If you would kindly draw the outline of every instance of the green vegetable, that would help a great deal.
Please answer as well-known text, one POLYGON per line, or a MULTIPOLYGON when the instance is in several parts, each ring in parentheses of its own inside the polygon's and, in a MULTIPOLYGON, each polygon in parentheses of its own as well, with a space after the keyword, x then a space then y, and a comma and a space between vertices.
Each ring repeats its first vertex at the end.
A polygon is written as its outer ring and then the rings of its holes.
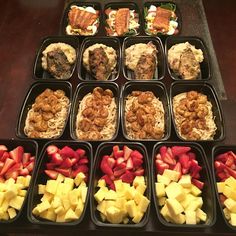
POLYGON ((129 36, 137 34, 137 31, 134 29, 130 29, 129 32, 125 33, 124 36, 129 36))
POLYGON ((148 14, 148 8, 146 6, 144 9, 144 17, 145 19, 148 14))
POLYGON ((162 8, 173 11, 174 13, 176 10, 176 5, 172 3, 161 3, 160 6, 162 8))

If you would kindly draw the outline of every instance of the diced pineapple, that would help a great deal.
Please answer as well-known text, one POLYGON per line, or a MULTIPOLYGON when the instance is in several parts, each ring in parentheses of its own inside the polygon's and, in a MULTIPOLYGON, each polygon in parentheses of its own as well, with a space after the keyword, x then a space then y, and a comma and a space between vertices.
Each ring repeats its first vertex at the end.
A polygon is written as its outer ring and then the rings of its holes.
POLYGON ((199 208, 196 210, 196 215, 201 221, 206 222, 207 218, 207 214, 202 210, 199 208))
POLYGON ((134 200, 130 200, 125 203, 126 210, 129 216, 132 218, 136 215, 137 211, 137 207, 134 200))
POLYGON ((29 175, 28 174, 25 178, 25 185, 23 186, 28 187, 29 187, 31 179, 31 176, 29 175))
MULTIPOLYGON (((32 211, 33 214, 37 216, 41 213, 39 211, 38 204, 32 211)), ((14 209, 14 208, 13 207, 13 209, 14 209)))
POLYGON ((55 209, 61 206, 62 206, 62 204, 61 199, 57 196, 55 196, 52 201, 51 203, 51 207, 55 209))
POLYGON ((107 221, 106 220, 106 216, 102 213, 100 211, 100 216, 103 222, 107 221))
POLYGON ((231 225, 236 226, 236 214, 235 213, 231 213, 230 215, 231 221, 230 220, 231 225))
POLYGON ((158 183, 162 183, 167 186, 168 185, 169 185, 171 181, 168 177, 158 174, 157 177, 157 181, 158 183))
POLYGON ((159 206, 163 206, 166 202, 167 197, 166 199, 166 197, 162 197, 158 199, 158 204, 159 206))
POLYGON ((9 216, 8 212, 4 211, 5 212, 0 211, 0 220, 9 220, 9 216))
POLYGON ((185 211, 196 211, 197 209, 198 207, 199 209, 199 201, 198 201, 195 199, 196 200, 190 201, 189 205, 185 208, 185 211))
POLYGON ((76 176, 74 180, 75 185, 78 186, 80 185, 83 180, 84 180, 86 176, 83 174, 85 173, 79 172, 76 176))
POLYGON ((4 195, 5 193, 4 192, 0 192, 0 206, 1 206, 4 200, 4 195))
POLYGON ((186 219, 185 215, 181 213, 182 214, 175 215, 177 216, 172 217, 173 222, 177 224, 184 224, 186 220, 186 219))
POLYGON ((223 193, 225 185, 225 182, 217 182, 217 185, 218 193, 223 193))
POLYGON ((65 222, 65 214, 67 213, 62 213, 64 214, 57 214, 56 221, 57 222, 65 222))
POLYGON ((236 190, 236 179, 231 176, 225 180, 225 185, 229 186, 230 187, 235 190, 236 190))
POLYGON ((195 196, 197 196, 201 194, 201 190, 194 185, 192 183, 191 189, 191 193, 195 196))
POLYGON ((120 180, 115 180, 114 182, 115 188, 117 193, 123 191, 123 184, 122 180, 118 179, 120 180))
POLYGON ((82 213, 84 208, 84 204, 83 204, 81 199, 79 199, 78 202, 77 206, 75 210, 75 214, 79 217, 78 218, 80 217, 82 213))
POLYGON ((137 205, 141 202, 143 196, 140 192, 136 191, 134 195, 134 200, 137 205))
POLYGON ((0 192, 5 192, 7 188, 7 185, 4 183, 0 183, 0 192))
POLYGON ((74 189, 72 190, 68 193, 68 197, 71 205, 77 205, 78 203, 78 197, 79 193, 78 189, 74 189))
POLYGON ((51 221, 55 221, 56 219, 56 215, 54 211, 55 210, 49 209, 44 211, 40 214, 40 217, 51 221))
POLYGON ((185 199, 180 202, 184 209, 185 209, 189 206, 192 201, 194 201, 195 198, 196 197, 191 194, 186 194, 186 195, 185 199))
POLYGON ((178 182, 182 187, 187 188, 191 187, 191 176, 186 174, 187 175, 182 175, 182 176, 178 182))
POLYGON ((4 197, 5 199, 9 200, 17 196, 18 192, 18 191, 15 185, 13 185, 12 184, 11 189, 9 189, 5 192, 4 197))
POLYGON ((54 196, 53 194, 47 192, 46 191, 41 199, 42 202, 45 201, 51 202, 54 196))
POLYGON ((47 180, 46 187, 45 186, 45 191, 54 195, 54 193, 55 195, 57 190, 58 184, 59 182, 55 180, 47 180))
POLYGON ((155 187, 156 195, 158 198, 164 197, 165 195, 165 187, 164 183, 155 183, 155 187))
POLYGON ((164 217, 167 222, 171 222, 172 220, 170 216, 170 213, 168 209, 167 204, 165 204, 160 211, 161 215, 164 217))
POLYGON ((236 213, 236 201, 232 200, 234 199, 229 198, 225 200, 224 203, 224 204, 228 210, 232 213, 236 213))
POLYGON ((136 187, 141 184, 145 185, 145 181, 144 176, 136 176, 133 181, 133 186, 136 187))
POLYGON ((127 213, 126 210, 125 203, 127 202, 125 198, 123 197, 119 198, 117 198, 115 202, 115 206, 116 206, 122 211, 125 213, 127 213))
POLYGON ((172 199, 168 199, 166 200, 166 204, 171 215, 174 216, 172 215, 177 215, 183 212, 184 210, 184 209, 180 203, 174 198, 172 199))
POLYGON ((145 184, 141 183, 136 187, 136 191, 137 191, 143 195, 145 193, 147 186, 145 184))
POLYGON ((9 178, 9 179, 5 181, 5 182, 7 189, 9 185, 10 186, 14 185, 15 181, 13 178, 9 178))
POLYGON ((51 204, 46 200, 44 201, 39 204, 38 204, 37 208, 39 213, 40 214, 45 211, 51 207, 51 204))
POLYGON ((144 213, 145 213, 147 209, 150 202, 150 201, 147 197, 143 196, 142 197, 139 204, 138 205, 138 210, 144 213))
POLYGON ((98 182, 97 186, 101 188, 102 187, 106 187, 106 183, 104 179, 99 179, 98 182))
POLYGON ((230 211, 226 208, 224 208, 223 211, 226 219, 229 220, 230 220, 231 215, 230 217, 230 211))
POLYGON ((106 209, 106 216, 108 221, 114 224, 118 224, 122 222, 123 218, 123 215, 121 211, 117 207, 113 206, 112 206, 106 209))
POLYGON ((129 187, 131 186, 127 187, 126 186, 125 195, 126 200, 130 200, 134 198, 134 195, 136 191, 134 187, 132 186, 133 187, 129 187))
POLYGON ((38 187, 38 194, 44 194, 45 192, 46 186, 41 184, 39 184, 38 187))
POLYGON ((85 203, 87 194, 88 188, 84 186, 82 186, 81 193, 81 198, 83 203, 85 203))
POLYGON ((137 224, 138 223, 140 222, 143 217, 144 213, 139 211, 138 210, 135 216, 132 220, 133 222, 137 224))
POLYGON ((68 192, 72 190, 73 190, 74 186, 74 180, 71 178, 66 177, 64 180, 64 184, 67 186, 68 192))
POLYGON ((4 199, 2 203, 1 208, 4 212, 6 212, 9 206, 9 200, 5 199, 4 199))
POLYGON ((102 202, 105 197, 107 192, 108 192, 108 188, 106 187, 101 187, 96 193, 94 196, 96 200, 98 203, 102 202))
POLYGON ((71 208, 71 205, 69 199, 65 198, 63 198, 62 201, 63 206, 66 211, 70 208, 71 208))
POLYGON ((16 180, 17 185, 18 184, 23 184, 21 185, 25 186, 25 179, 26 181, 25 177, 21 176, 18 176, 16 180))
POLYGON ((197 223, 196 220, 196 212, 194 211, 190 211, 186 210, 185 213, 186 220, 186 224, 196 224, 197 223))
POLYGON ((64 181, 65 177, 65 176, 59 173, 57 177, 56 181, 60 183, 64 181))
POLYGON ((70 208, 66 213, 65 216, 65 221, 69 221, 78 219, 78 217, 74 211, 70 208))
POLYGON ((174 171, 175 170, 165 169, 163 175, 164 176, 175 182, 177 182, 179 180, 180 176, 180 172, 174 171))
POLYGON ((184 191, 183 192, 183 187, 179 184, 175 182, 171 182, 165 189, 167 197, 170 198, 174 198, 178 201, 182 201, 184 200, 186 195, 184 191))
POLYGON ((10 219, 13 219, 17 214, 15 209, 13 208, 8 208, 7 212, 8 212, 10 219))
POLYGON ((27 193, 27 190, 19 190, 18 193, 19 196, 25 197, 27 193))
POLYGON ((226 185, 225 186, 223 192, 224 195, 228 198, 230 198, 236 201, 236 190, 234 190, 230 187, 226 185))
POLYGON ((123 224, 128 224, 129 222, 129 221, 128 217, 124 217, 126 218, 123 218, 123 224))
POLYGON ((106 214, 106 201, 104 200, 98 204, 96 208, 98 211, 104 214, 106 214))

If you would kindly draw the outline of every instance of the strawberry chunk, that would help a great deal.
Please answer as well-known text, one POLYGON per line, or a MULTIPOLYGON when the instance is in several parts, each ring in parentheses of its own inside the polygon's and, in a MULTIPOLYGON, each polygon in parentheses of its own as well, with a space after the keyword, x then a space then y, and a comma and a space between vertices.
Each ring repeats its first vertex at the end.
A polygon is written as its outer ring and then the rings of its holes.
POLYGON ((53 145, 49 145, 46 150, 48 155, 51 156, 53 154, 58 152, 58 150, 59 150, 57 146, 53 145))
POLYGON ((34 162, 31 162, 25 167, 29 170, 30 174, 33 170, 34 166, 34 162))
POLYGON ((57 171, 51 170, 44 170, 44 171, 50 178, 55 180, 56 179, 57 179, 59 173, 57 171))
POLYGON ((165 146, 161 146, 159 151, 161 156, 161 157, 165 156, 165 155, 167 151, 167 147, 165 146))
POLYGON ((101 162, 100 167, 103 173, 109 175, 109 176, 114 174, 113 173, 113 172, 111 168, 108 164, 107 161, 109 157, 110 156, 107 155, 103 156, 103 158, 101 162))
POLYGON ((190 168, 189 167, 189 163, 190 165, 189 160, 189 156, 188 155, 184 153, 185 154, 180 154, 179 157, 179 161, 182 167, 186 169, 190 168))
POLYGON ((169 165, 166 163, 165 163, 161 160, 156 160, 155 162, 157 170, 159 174, 163 174, 165 169, 169 169, 169 165))
POLYGON ((60 168, 66 169, 71 167, 73 164, 70 158, 68 157, 65 159, 64 160, 60 166, 60 168))
POLYGON ((88 173, 89 169, 87 165, 79 165, 77 169, 72 172, 72 177, 75 178, 77 174, 81 172, 85 174, 88 173))
POLYGON ((171 148, 172 152, 174 156, 178 156, 178 155, 186 153, 190 151, 192 149, 190 147, 184 146, 174 146, 172 147, 171 148))
POLYGON ((0 150, 8 151, 8 148, 4 145, 0 145, 0 150))
MULTIPOLYGON (((107 162, 108 166, 112 169, 115 165, 116 164, 116 160, 112 157, 109 157, 107 160, 107 162)), ((119 157, 117 160, 120 159, 119 157)))
POLYGON ((225 165, 229 166, 230 168, 234 163, 234 157, 232 155, 228 155, 228 157, 225 163, 225 165))
POLYGON ((120 178, 123 182, 130 183, 130 185, 133 181, 134 177, 134 175, 131 171, 127 170, 126 170, 125 174, 123 174, 120 178))
POLYGON ((1 176, 5 174, 15 163, 15 161, 13 159, 7 158, 5 161, 4 165, 0 173, 1 176))
MULTIPOLYGON (((126 169, 128 170, 132 170, 134 166, 132 159, 133 158, 129 158, 126 163, 126 169)), ((142 160, 141 159, 141 161, 142 161, 142 160)))
POLYGON ((132 160, 134 168, 138 168, 141 167, 141 166, 143 162, 143 160, 134 156, 133 155, 132 160))
POLYGON ((144 174, 144 169, 142 168, 140 168, 138 169, 134 172, 135 177, 136 176, 143 176, 144 174))
POLYGON ((6 180, 10 178, 13 178, 15 181, 19 175, 18 171, 10 171, 12 172, 8 171, 4 176, 6 180))
POLYGON ((216 160, 221 161, 224 163, 226 162, 228 157, 228 153, 226 152, 227 153, 219 154, 216 158, 216 160))
POLYGON ((22 161, 23 165, 26 163, 28 163, 31 157, 31 154, 29 153, 23 153, 22 161))
POLYGON ((61 174, 67 177, 70 177, 71 173, 71 168, 66 169, 60 168, 55 168, 55 172, 56 171, 61 174))
POLYGON ((51 156, 51 161, 57 165, 60 165, 63 161, 63 160, 62 156, 58 153, 53 153, 51 156))
MULTIPOLYGON (((119 157, 116 161, 117 166, 118 165, 125 161, 125 158, 121 157, 119 157)), ((111 168, 113 168, 112 166, 111 168)))
POLYGON ((137 150, 133 150, 130 155, 131 158, 134 158, 143 159, 143 155, 138 151, 137 150))
POLYGON ((192 152, 188 152, 189 160, 191 161, 196 159, 196 154, 192 152))
POLYGON ((104 179, 107 185, 111 185, 113 183, 109 176, 107 175, 105 175, 100 178, 103 179, 104 179))
POLYGON ((24 176, 30 175, 29 174, 29 170, 26 168, 22 168, 24 169, 19 170, 19 175, 24 176))
POLYGON ((116 177, 120 177, 124 172, 125 174, 126 169, 126 165, 123 161, 122 163, 118 165, 113 169, 114 173, 115 178, 116 177))
POLYGON ((10 156, 8 152, 4 152, 1 158, 1 161, 4 162, 5 162, 7 158, 10 158, 10 156))
POLYGON ((179 172, 182 176, 182 170, 181 165, 178 161, 178 163, 176 163, 175 168, 174 166, 173 170, 179 172))
POLYGON ((192 178, 191 180, 192 184, 194 184, 197 188, 202 189, 203 189, 204 185, 204 183, 199 180, 192 178))
POLYGON ((86 152, 84 149, 78 148, 76 151, 77 155, 78 153, 79 158, 83 158, 85 156, 86 152))
POLYGON ((66 146, 62 148, 59 152, 63 159, 68 158, 75 158, 76 156, 75 151, 71 148, 68 146, 66 146))
POLYGON ((114 146, 113 147, 113 154, 116 159, 120 157, 123 157, 124 155, 124 151, 119 149, 119 147, 120 146, 116 145, 114 146))
POLYGON ((132 151, 133 150, 128 147, 129 146, 124 145, 123 149, 124 153, 124 159, 127 160, 129 159, 127 158, 129 158, 132 151))
POLYGON ((11 151, 9 153, 10 157, 17 163, 21 162, 23 157, 24 149, 22 146, 19 146, 17 147, 11 151))
POLYGON ((78 161, 78 164, 82 165, 83 164, 88 164, 89 161, 87 157, 84 157, 78 161))
POLYGON ((214 162, 215 168, 217 171, 221 171, 225 168, 224 167, 223 163, 219 161, 216 161, 214 162))

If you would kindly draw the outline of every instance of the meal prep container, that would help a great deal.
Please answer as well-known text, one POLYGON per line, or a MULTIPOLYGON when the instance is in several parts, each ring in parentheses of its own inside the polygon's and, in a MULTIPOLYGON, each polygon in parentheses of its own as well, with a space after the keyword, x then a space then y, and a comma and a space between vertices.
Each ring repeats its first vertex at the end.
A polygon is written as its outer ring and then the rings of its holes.
POLYGON ((120 43, 118 39, 114 37, 96 37, 92 38, 86 38, 82 43, 82 44, 79 57, 78 60, 78 68, 77 66, 78 72, 78 76, 80 80, 87 81, 98 81, 100 80, 96 80, 92 74, 86 70, 86 69, 83 65, 83 55, 85 50, 89 47, 97 43, 107 45, 105 46, 111 47, 116 51, 117 57, 117 64, 115 68, 111 74, 108 79, 109 81, 113 81, 117 79, 119 75, 120 71, 121 63, 121 48, 120 43))
POLYGON ((224 220, 226 225, 231 229, 234 230, 236 230, 236 227, 230 224, 228 220, 226 219, 223 211, 223 207, 221 203, 217 187, 217 183, 219 180, 216 175, 215 165, 214 164, 216 157, 220 154, 222 154, 229 151, 234 151, 232 152, 236 153, 236 146, 234 145, 216 145, 212 150, 212 163, 213 181, 214 187, 216 194, 217 198, 217 202, 219 206, 224 220))
POLYGON ((199 38, 194 36, 179 36, 175 37, 168 37, 165 43, 165 48, 166 60, 168 71, 170 75, 173 80, 180 80, 189 82, 193 82, 197 80, 205 80, 203 81, 209 80, 211 76, 211 72, 210 59, 209 54, 205 45, 205 44, 202 39, 199 38), (173 46, 180 43, 186 43, 184 42, 188 42, 192 45, 195 46, 196 49, 200 49, 202 50, 204 59, 203 60, 200 64, 200 73, 197 78, 198 79, 192 80, 185 80, 183 79, 171 70, 171 69, 168 62, 168 50, 173 46))
MULTIPOLYGON (((93 7, 94 9, 99 11, 99 23, 98 27, 97 32, 93 35, 86 36, 87 37, 95 36, 98 32, 100 29, 100 24, 102 17, 102 11, 101 4, 98 2, 86 2, 74 1, 67 5, 67 6, 64 10, 63 15, 61 20, 60 29, 60 34, 67 35, 66 31, 66 27, 67 27, 69 21, 68 20, 68 14, 72 5, 75 5, 79 7, 93 7)), ((86 37, 84 36, 78 35, 73 35, 75 36, 86 37)), ((70 35, 69 35, 70 37, 72 36, 70 35)))
POLYGON ((57 225, 67 226, 65 225, 70 226, 77 225, 82 222, 86 212, 91 185, 91 181, 93 161, 93 152, 92 147, 89 143, 85 142, 79 142, 68 140, 56 140, 54 141, 50 141, 45 144, 40 155, 38 166, 34 180, 32 185, 32 189, 31 189, 28 203, 28 207, 27 216, 29 221, 34 224, 50 225, 59 226, 57 225), (46 168, 46 164, 49 160, 49 158, 46 150, 49 145, 55 145, 60 149, 64 147, 64 146, 68 146, 75 150, 78 148, 83 148, 86 152, 86 156, 88 157, 89 161, 88 165, 89 169, 89 177, 87 183, 88 190, 87 193, 86 200, 84 204, 84 208, 82 213, 79 219, 71 222, 53 222, 33 215, 32 211, 36 205, 40 203, 40 200, 42 196, 38 194, 38 184, 46 184, 47 180, 51 179, 46 175, 44 171, 46 168))
MULTIPOLYGON (((125 50, 131 46, 136 44, 141 43, 147 44, 148 42, 152 42, 156 47, 158 52, 157 53, 157 65, 153 80, 154 79, 159 80, 160 80, 164 78, 165 72, 165 59, 163 46, 161 40, 157 37, 137 36, 138 37, 133 37, 125 38, 124 43, 123 41, 122 56, 123 60, 122 64, 123 73, 126 79, 129 80, 134 80, 135 78, 134 71, 131 70, 127 68, 127 67, 125 64, 125 50)), ((143 81, 147 81, 149 80, 145 80, 143 81)))
POLYGON ((27 93, 21 108, 16 129, 16 136, 20 138, 34 139, 38 140, 42 140, 55 139, 59 138, 63 135, 67 122, 70 112, 71 103, 72 99, 72 87, 70 83, 68 82, 61 82, 63 81, 54 82, 50 81, 52 82, 47 82, 43 83, 37 82, 32 85, 29 89, 27 93), (35 101, 36 97, 42 93, 46 88, 50 88, 54 91, 58 89, 59 89, 63 90, 70 101, 70 105, 68 109, 68 112, 64 127, 61 133, 58 137, 52 138, 30 138, 25 135, 24 131, 25 123, 28 112, 31 108, 35 101))
POLYGON ((173 83, 172 84, 170 90, 170 103, 171 107, 172 119, 176 134, 177 134, 178 138, 186 142, 188 142, 188 140, 186 140, 180 136, 177 130, 174 114, 172 101, 174 96, 184 92, 188 92, 194 90, 203 94, 207 96, 208 101, 210 101, 212 105, 213 117, 215 118, 214 120, 217 127, 216 133, 213 140, 196 140, 196 142, 207 142, 222 141, 225 137, 225 127, 223 115, 221 105, 219 99, 215 90, 211 84, 207 83, 203 83, 200 81, 193 81, 188 83, 187 81, 177 81, 173 83))
POLYGON ((8 151, 10 151, 14 149, 18 146, 22 146, 24 148, 24 152, 30 153, 32 155, 30 156, 35 156, 35 158, 34 167, 31 176, 30 184, 27 190, 27 192, 22 205, 21 209, 18 212, 17 210, 17 214, 14 218, 7 220, 0 220, 0 224, 12 223, 19 219, 21 216, 22 212, 25 207, 32 184, 35 174, 36 170, 38 155, 38 145, 35 141, 31 140, 26 140, 8 139, 0 139, 0 145, 5 145, 8 149, 8 151))
POLYGON ((44 38, 38 51, 36 55, 36 57, 34 67, 34 79, 43 82, 47 82, 50 80, 56 81, 65 80, 69 80, 72 76, 76 67, 77 59, 78 53, 77 55, 79 44, 79 43, 76 37, 70 36, 51 36, 44 38), (76 58, 74 63, 73 68, 69 77, 70 78, 64 79, 57 79, 53 77, 50 73, 42 68, 42 62, 43 52, 46 48, 48 46, 53 43, 59 43, 59 42, 68 44, 69 45, 73 47, 76 51, 76 58))
POLYGON ((164 37, 171 36, 175 36, 181 33, 182 25, 182 19, 180 11, 177 4, 173 2, 169 1, 158 1, 160 2, 155 1, 153 2, 145 2, 144 4, 143 11, 144 29, 146 35, 155 36, 164 37), (146 20, 145 18, 147 14, 147 12, 151 5, 153 5, 157 7, 161 5, 162 4, 169 4, 167 3, 174 4, 176 8, 175 13, 178 19, 177 18, 178 25, 177 30, 178 28, 178 32, 177 34, 169 35, 161 33, 156 34, 152 34, 147 31, 146 28, 146 20))
POLYGON ((123 228, 138 228, 143 227, 147 224, 150 211, 151 198, 150 177, 149 163, 147 151, 144 145, 140 143, 134 142, 106 142, 100 144, 97 149, 95 156, 94 164, 93 168, 94 170, 92 178, 92 184, 90 198, 90 203, 91 217, 93 222, 98 226, 110 227, 123 228), (94 195, 98 189, 97 186, 96 188, 99 179, 104 175, 100 169, 100 164, 103 156, 105 155, 109 155, 113 152, 112 147, 114 146, 117 145, 121 148, 125 145, 134 150, 141 152, 144 158, 143 159, 143 167, 145 171, 144 176, 147 187, 146 191, 144 195, 150 200, 150 203, 145 214, 144 215, 142 219, 139 224, 130 223, 131 221, 127 224, 114 224, 106 222, 104 223, 101 219, 99 215, 99 213, 96 209, 97 203, 94 197, 94 195))
POLYGON ((169 108, 169 104, 168 97, 165 85, 163 83, 155 81, 150 81, 146 82, 140 81, 129 81, 128 83, 127 81, 123 87, 120 99, 121 99, 121 113, 122 131, 125 138, 131 141, 143 141, 141 142, 148 141, 146 142, 153 141, 159 141, 156 139, 131 139, 127 134, 125 122, 125 104, 126 98, 131 92, 136 90, 143 91, 152 91, 157 98, 161 101, 163 105, 164 111, 165 128, 164 137, 159 140, 166 140, 170 137, 171 131, 171 118, 169 108))
POLYGON ((157 215, 159 220, 163 225, 167 227, 186 228, 190 228, 194 229, 210 227, 215 224, 216 218, 216 206, 215 195, 213 191, 213 185, 211 177, 210 170, 205 153, 203 149, 199 144, 192 142, 159 142, 154 146, 153 150, 151 167, 152 179, 152 192, 157 215), (156 195, 156 191, 155 184, 157 181, 157 175, 158 173, 156 169, 155 162, 155 158, 159 151, 162 146, 172 147, 173 146, 186 146, 191 147, 192 151, 196 154, 196 159, 202 168, 200 172, 200 177, 201 175, 200 181, 204 181, 204 186, 202 190, 202 194, 201 194, 203 201, 203 205, 202 210, 206 213, 208 218, 206 222, 201 224, 192 225, 188 224, 176 224, 167 222, 160 213, 160 208, 158 204, 158 200, 156 195))
MULTIPOLYGON (((140 30, 142 26, 141 17, 139 8, 135 2, 112 2, 107 4, 104 6, 104 10, 103 17, 104 15, 103 21, 104 19, 104 25, 107 27, 109 27, 106 22, 106 21, 108 18, 106 14, 105 13, 106 9, 111 8, 113 10, 117 10, 121 8, 130 8, 128 9, 133 10, 138 14, 139 22, 139 28, 137 29, 137 33, 131 33, 133 34, 126 33, 125 35, 119 36, 114 36, 117 37, 123 37, 132 36, 136 36, 140 34, 140 30)), ((113 36, 109 36, 105 29, 105 31, 106 35, 110 37, 114 37, 113 36)))
POLYGON ((117 127, 114 136, 109 140, 91 140, 90 142, 99 141, 97 142, 106 141, 111 141, 115 139, 117 137, 119 129, 120 116, 119 93, 119 88, 117 84, 113 82, 97 82, 91 83, 87 82, 83 82, 77 86, 74 96, 72 110, 70 120, 70 130, 71 138, 75 140, 79 140, 76 135, 76 119, 80 103, 80 102, 84 97, 86 95, 89 93, 92 93, 94 88, 99 87, 103 88, 104 89, 110 89, 113 93, 117 106, 117 119, 116 117, 117 127))

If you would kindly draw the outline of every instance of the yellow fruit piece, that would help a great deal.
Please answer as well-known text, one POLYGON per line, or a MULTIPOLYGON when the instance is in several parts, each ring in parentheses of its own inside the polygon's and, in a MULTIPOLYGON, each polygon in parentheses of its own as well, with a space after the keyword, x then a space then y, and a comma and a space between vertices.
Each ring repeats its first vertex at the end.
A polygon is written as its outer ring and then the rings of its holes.
POLYGON ((47 192, 46 191, 41 199, 42 202, 46 201, 51 202, 54 196, 53 194, 47 192))
POLYGON ((62 214, 58 214, 56 217, 56 222, 65 222, 65 215, 66 213, 62 214))
POLYGON ((106 183, 104 179, 99 179, 98 182, 97 186, 101 188, 102 187, 106 187, 106 183))
POLYGON ((61 215, 66 213, 66 211, 62 205, 60 206, 59 207, 55 209, 55 213, 58 215, 61 215))
POLYGON ((0 211, 0 220, 9 220, 9 216, 8 212, 4 211, 5 212, 0 211))
POLYGON ((230 216, 231 220, 230 221, 231 225, 236 226, 236 214, 235 213, 231 213, 230 216))
POLYGON ((157 181, 158 183, 162 183, 167 186, 168 185, 170 184, 171 180, 166 176, 165 176, 158 174, 157 177, 157 181))
POLYGON ((183 212, 184 210, 184 209, 180 203, 174 198, 172 199, 167 199, 166 202, 167 206, 169 211, 172 216, 175 215, 177 215, 183 212))
POLYGON ((7 212, 8 212, 10 219, 13 219, 17 214, 15 209, 13 208, 8 208, 7 212))
POLYGON ((19 190, 18 193, 19 196, 25 197, 27 193, 27 190, 19 190))
POLYGON ((7 188, 7 185, 4 183, 0 183, 0 192, 5 192, 7 188))
POLYGON ((46 184, 45 191, 54 195, 55 194, 56 194, 57 189, 59 182, 55 180, 48 180, 46 184))
POLYGON ((190 188, 191 186, 191 176, 186 174, 187 175, 182 175, 182 176, 178 182, 182 187, 186 188, 190 188))
POLYGON ((150 201, 147 197, 143 196, 142 197, 139 204, 138 205, 138 210, 144 213, 145 213, 147 209, 150 202, 150 201))
POLYGON ((46 210, 40 214, 40 217, 51 221, 55 221, 56 219, 56 215, 54 211, 55 210, 49 209, 47 210, 46 210))
POLYGON ((196 197, 191 194, 186 194, 186 195, 185 199, 180 202, 184 209, 186 209, 190 204, 190 203, 194 201, 195 198, 196 197))
POLYGON ((66 211, 70 208, 71 208, 71 205, 69 199, 65 198, 63 198, 62 201, 63 206, 66 211))
POLYGON ((10 206, 18 210, 20 210, 22 206, 24 201, 24 197, 19 196, 15 196, 17 197, 12 198, 9 203, 9 207, 10 206))
POLYGON ((116 206, 122 211, 125 213, 127 213, 125 205, 127 201, 126 200, 124 197, 120 197, 122 198, 117 198, 115 202, 115 206, 116 206))
POLYGON ((135 216, 132 220, 133 222, 137 224, 138 223, 142 220, 144 214, 145 213, 138 211, 135 216))
POLYGON ((199 209, 199 201, 195 199, 196 200, 191 201, 188 206, 187 206, 185 210, 188 211, 196 211, 197 209, 198 207, 199 209))
POLYGON ((197 219, 198 217, 201 221, 206 222, 207 218, 207 214, 202 210, 199 208, 196 210, 196 213, 197 219))
POLYGON ((126 210, 128 214, 131 218, 133 218, 137 212, 137 207, 134 200, 130 200, 125 203, 126 210))
POLYGON ((166 199, 166 197, 162 197, 158 199, 158 205, 161 206, 165 205, 167 197, 166 199))
POLYGON ((176 171, 168 169, 165 169, 163 175, 164 176, 175 182, 177 182, 178 181, 180 177, 180 173, 176 171))
POLYGON ((230 217, 230 211, 226 208, 224 208, 223 211, 226 219, 229 220, 230 220, 231 215, 230 217))
POLYGON ((39 214, 40 214, 45 211, 51 207, 51 204, 46 200, 37 205, 37 207, 39 214))
POLYGON ((38 187, 38 194, 44 194, 45 192, 46 186, 41 184, 39 184, 38 187))
POLYGON ((162 208, 160 212, 161 214, 167 222, 171 222, 172 220, 170 216, 170 213, 168 209, 167 204, 165 204, 162 208))
POLYGON ((173 223, 180 224, 184 224, 186 220, 186 216, 183 214, 178 214, 180 215, 173 216, 172 221, 173 219, 173 223))
POLYGON ((106 201, 105 200, 101 202, 97 205, 96 210, 97 208, 97 210, 105 215, 106 213, 106 201))
POLYGON ((101 187, 96 193, 94 196, 96 201, 99 203, 102 202, 105 197, 107 192, 108 192, 108 188, 106 187, 101 187))
POLYGON ((69 191, 73 190, 74 186, 74 180, 72 178, 66 177, 64 180, 64 184, 68 186, 67 187, 69 191))
MULTIPOLYGON (((32 211, 33 215, 39 216, 40 212, 39 214, 38 204, 32 211)), ((14 209, 14 208, 13 207, 13 209, 14 209)))
POLYGON ((129 223, 129 219, 126 217, 124 218, 123 219, 123 224, 128 224, 129 223))
POLYGON ((147 186, 145 184, 141 183, 136 187, 136 191, 137 191, 141 194, 143 195, 145 193, 147 186))
POLYGON ((61 206, 62 206, 62 204, 61 199, 57 196, 55 196, 52 201, 51 203, 51 207, 55 209, 61 206))
POLYGON ((4 199, 1 206, 2 211, 6 212, 9 206, 9 201, 10 200, 4 199))
POLYGON ((56 181, 60 183, 64 181, 65 177, 65 176, 59 173, 57 177, 56 181))
POLYGON ((194 185, 192 183, 191 189, 191 193, 195 196, 197 196, 201 194, 201 190, 194 185))
POLYGON ((114 206, 112 206, 106 209, 106 216, 108 221, 114 224, 118 224, 122 222, 123 218, 123 214, 122 214, 121 210, 114 206))
POLYGON ((11 189, 9 189, 5 192, 4 197, 5 199, 9 200, 17 196, 18 192, 17 188, 13 185, 12 184, 11 189))
POLYGON ((75 185, 78 186, 80 185, 83 180, 84 180, 86 176, 83 174, 85 173, 79 172, 76 176, 74 180, 75 185))
POLYGON ((166 195, 165 192, 165 187, 164 183, 155 183, 155 187, 156 195, 158 198, 164 197, 166 195))
POLYGON ((234 190, 236 190, 236 179, 231 176, 225 180, 225 185, 229 186, 230 187, 234 190))
POLYGON ((21 185, 25 186, 25 179, 26 181, 25 177, 21 176, 18 176, 16 180, 17 185, 18 184, 23 184, 21 185))
POLYGON ((184 191, 182 186, 179 184, 175 182, 171 182, 165 189, 166 194, 168 198, 174 198, 178 201, 183 201, 185 199, 186 195, 184 191))
POLYGON ((25 185, 23 186, 28 187, 29 187, 31 179, 31 176, 29 175, 28 174, 25 178, 25 185))
POLYGON ((133 186, 136 187, 139 185, 145 185, 145 181, 144 176, 136 176, 133 181, 133 186))
POLYGON ((234 190, 230 187, 226 185, 225 186, 225 187, 223 191, 223 194, 228 198, 230 198, 236 201, 236 190, 234 190))
POLYGON ((217 187, 218 193, 223 193, 225 186, 225 182, 217 182, 217 187))
POLYGON ((107 221, 106 220, 106 216, 102 213, 100 211, 100 216, 103 222, 107 221))
POLYGON ((134 200, 137 205, 141 203, 140 202, 142 201, 143 196, 140 192, 136 191, 134 195, 134 200))
POLYGON ((85 203, 88 189, 86 186, 82 186, 81 193, 81 198, 83 203, 85 203))
POLYGON ((196 224, 197 223, 196 220, 196 212, 194 211, 187 211, 186 209, 185 214, 186 220, 186 224, 196 224))
POLYGON ((78 219, 78 217, 72 209, 71 208, 66 212, 65 217, 65 221, 70 221, 78 219))
POLYGON ((135 191, 136 191, 134 187, 132 186, 133 187, 128 186, 127 188, 126 186, 125 195, 126 200, 130 200, 134 198, 135 191))
POLYGON ((5 193, 4 192, 0 192, 0 206, 1 206, 4 200, 4 195, 5 193))
POLYGON ((78 189, 74 189, 72 190, 68 193, 68 197, 71 205, 77 205, 78 203, 78 195, 80 194, 78 189))
POLYGON ((228 210, 232 213, 236 213, 236 201, 232 200, 234 199, 229 198, 225 200, 224 203, 224 204, 228 210))

